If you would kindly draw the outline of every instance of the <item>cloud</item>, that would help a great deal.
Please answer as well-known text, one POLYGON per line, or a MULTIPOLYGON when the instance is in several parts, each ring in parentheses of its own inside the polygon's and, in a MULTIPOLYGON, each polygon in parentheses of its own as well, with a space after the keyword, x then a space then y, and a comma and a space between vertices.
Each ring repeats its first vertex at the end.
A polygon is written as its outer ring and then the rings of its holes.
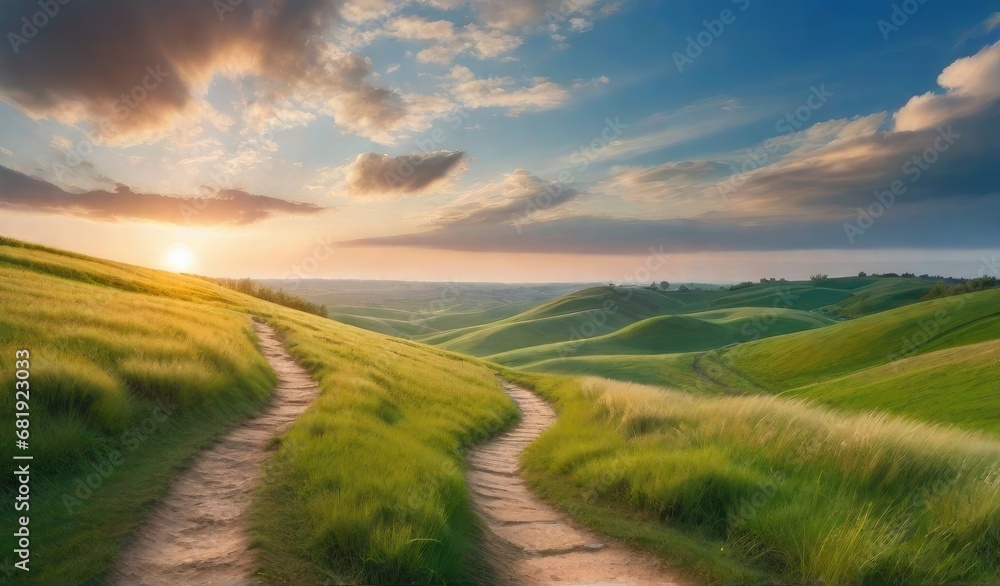
POLYGON ((877 192, 884 192, 897 180, 905 187, 905 200, 910 203, 995 197, 999 191, 1000 173, 993 162, 1000 156, 1000 43, 949 65, 938 78, 947 93, 916 96, 892 116, 894 128, 883 131, 886 114, 824 121, 794 133, 777 136, 745 152, 730 153, 709 161, 670 162, 652 167, 618 166, 593 188, 655 209, 666 215, 691 217, 706 214, 719 218, 770 221, 776 219, 838 219, 870 204, 877 192))
POLYGON ((864 117, 832 120, 818 123, 801 131, 774 137, 749 149, 718 155, 718 159, 670 162, 649 166, 623 165, 612 167, 606 176, 594 186, 593 191, 615 195, 624 200, 641 204, 645 210, 671 217, 683 216, 692 217, 715 209, 726 203, 720 188, 728 193, 739 189, 740 196, 749 193, 744 182, 753 179, 756 172, 763 174, 791 166, 794 161, 804 161, 803 166, 808 167, 816 162, 811 157, 821 150, 854 138, 874 136, 885 119, 884 113, 864 117))
MULTIPOLYGON (((520 226, 517 230, 508 224, 456 225, 448 229, 341 242, 346 247, 406 247, 478 252, 626 255, 648 254, 651 249, 666 254, 701 252, 853 249, 839 222, 799 220, 783 222, 779 225, 755 222, 726 221, 695 218, 660 220, 610 218, 594 216, 575 216, 520 226)), ((872 249, 912 248, 917 249, 987 249, 995 247, 994 235, 1000 228, 1000 202, 980 200, 969 204, 959 216, 948 206, 939 207, 934 212, 915 215, 902 208, 880 219, 878 227, 865 234, 864 247, 872 249)))
MULTIPOLYGON (((741 109, 730 108, 731 99, 712 99, 658 114, 643 121, 633 122, 624 115, 623 134, 602 148, 591 150, 585 157, 591 163, 619 160, 626 160, 672 147, 694 140, 704 138, 752 121, 752 116, 741 109)), ((579 152, 564 158, 563 163, 578 164, 579 152)))
POLYGON ((508 28, 519 27, 544 21, 555 23, 560 23, 575 20, 584 20, 579 16, 605 15, 612 13, 606 7, 620 4, 616 2, 603 2, 599 0, 577 0, 570 2, 553 2, 549 0, 474 0, 473 5, 479 13, 481 20, 490 25, 499 28, 508 28))
POLYGON ((478 225, 504 223, 524 223, 553 215, 556 211, 579 198, 583 193, 567 185, 544 180, 523 169, 518 169, 508 175, 500 182, 487 184, 471 190, 450 205, 435 211, 429 224, 441 228, 450 228, 463 225, 478 225))
MULTIPOLYGON (((490 199, 477 196, 441 212, 429 231, 345 243, 354 246, 401 246, 489 252, 551 252, 591 254, 636 254, 660 245, 667 252, 860 248, 985 248, 994 246, 1000 223, 1000 99, 1000 71, 996 66, 996 44, 945 69, 940 79, 947 92, 906 104, 894 117, 896 128, 885 130, 885 113, 821 122, 798 132, 778 136, 745 153, 730 153, 711 160, 668 162, 651 166, 617 166, 588 191, 616 196, 626 204, 645 204, 648 208, 614 210, 618 216, 568 215, 565 207, 522 223, 513 215, 525 209, 524 198, 495 196, 495 203, 484 205, 490 199), (865 224, 863 236, 852 238, 844 226, 865 224), (874 217, 861 222, 861 210, 875 210, 874 217), (724 197, 719 186, 734 186, 724 197)), ((520 171, 508 181, 515 186, 532 175, 520 171)))
POLYGON ((251 194, 239 189, 220 190, 214 198, 196 198, 136 192, 124 185, 119 185, 116 191, 95 190, 82 193, 69 193, 43 180, 0 166, 0 208, 14 209, 79 216, 100 220, 141 219, 183 225, 212 226, 249 224, 279 214, 296 214, 305 215, 319 213, 324 209, 311 204, 293 202, 271 197, 251 194))
POLYGON ((472 108, 488 108, 492 107, 506 109, 510 115, 518 115, 527 110, 548 110, 558 107, 568 99, 570 93, 560 85, 543 78, 535 78, 532 85, 518 87, 516 80, 510 77, 477 78, 473 72, 464 66, 454 66, 449 76, 456 82, 451 91, 452 95, 465 106, 472 108))
POLYGON ((950 120, 976 114, 1000 99, 1000 41, 983 49, 975 55, 958 60, 945 68, 938 78, 938 83, 946 92, 942 94, 931 92, 911 98, 908 103, 894 115, 895 131, 912 131, 936 127, 950 120))
POLYGON ((346 169, 347 186, 352 196, 367 198, 406 195, 419 193, 461 171, 466 155, 461 151, 440 151, 423 154, 423 153, 393 157, 371 153, 360 154, 346 169))
MULTIPOLYGON (((210 79, 218 74, 234 77, 258 76, 264 81, 260 94, 266 98, 284 98, 326 105, 343 128, 366 136, 380 135, 406 125, 408 100, 389 89, 376 88, 367 81, 371 73, 371 61, 339 49, 322 38, 338 17, 334 0, 247 0, 237 5, 199 0, 109 0, 101 2, 72 2, 62 5, 45 26, 24 43, 14 42, 0 48, 0 94, 7 96, 30 116, 54 118, 72 125, 85 120, 99 129, 98 137, 109 142, 145 137, 170 128, 181 116, 206 116, 217 119, 203 98, 210 79)), ((13 0, 0 7, 0 30, 22 31, 22 16, 38 11, 36 0, 13 0)), ((303 121, 300 115, 284 121, 286 125, 303 121)))
POLYGON ((996 12, 984 21, 982 26, 986 32, 990 32, 996 28, 1000 26, 1000 12, 996 12))

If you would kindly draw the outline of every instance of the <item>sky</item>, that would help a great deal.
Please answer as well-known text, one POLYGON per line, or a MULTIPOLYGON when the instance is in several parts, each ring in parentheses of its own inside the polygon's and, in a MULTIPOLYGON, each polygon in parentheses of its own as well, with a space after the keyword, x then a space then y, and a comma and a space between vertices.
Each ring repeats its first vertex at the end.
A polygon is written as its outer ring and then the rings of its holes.
POLYGON ((8 0, 0 10, 0 234, 145 266, 217 276, 531 282, 656 281, 734 282, 765 277, 803 278, 813 273, 908 272, 970 277, 998 271, 1000 204, 1000 1, 868 0, 777 2, 742 0, 8 0))

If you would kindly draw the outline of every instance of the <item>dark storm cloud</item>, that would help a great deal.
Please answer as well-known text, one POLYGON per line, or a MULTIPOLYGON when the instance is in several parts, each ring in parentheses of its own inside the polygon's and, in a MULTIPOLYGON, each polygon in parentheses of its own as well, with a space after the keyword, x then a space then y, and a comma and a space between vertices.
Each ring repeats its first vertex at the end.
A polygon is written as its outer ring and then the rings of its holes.
POLYGON ((99 0, 9 0, 0 6, 0 33, 6 36, 0 48, 0 94, 7 95, 33 116, 51 116, 65 121, 86 120, 100 125, 102 136, 129 135, 164 128, 193 100, 193 92, 217 70, 257 74, 295 88, 307 85, 341 101, 340 114, 351 119, 360 96, 364 96, 363 123, 378 129, 404 115, 394 93, 365 84, 370 68, 369 61, 352 54, 338 54, 320 38, 337 17, 336 2, 329 0, 99 0))
POLYGON ((347 182, 352 195, 359 197, 379 197, 417 193, 446 178, 458 170, 467 155, 461 151, 440 151, 393 157, 371 153, 364 153, 358 156, 347 169, 347 182))
POLYGON ((213 198, 191 198, 136 192, 121 184, 116 191, 95 190, 77 194, 67 192, 43 180, 0 166, 0 208, 6 208, 81 216, 99 220, 142 219, 184 225, 212 226, 249 224, 277 214, 316 214, 324 209, 312 204, 298 203, 265 196, 251 194, 238 189, 221 190, 213 198))

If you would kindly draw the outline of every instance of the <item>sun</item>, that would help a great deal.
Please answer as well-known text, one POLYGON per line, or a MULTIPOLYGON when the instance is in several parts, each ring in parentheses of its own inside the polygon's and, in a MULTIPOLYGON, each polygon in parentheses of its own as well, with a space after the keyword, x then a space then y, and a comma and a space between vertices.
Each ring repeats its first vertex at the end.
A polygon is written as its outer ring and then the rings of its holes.
POLYGON ((175 272, 188 272, 194 267, 196 259, 194 253, 187 245, 181 244, 174 244, 167 248, 163 256, 163 263, 166 268, 175 272))

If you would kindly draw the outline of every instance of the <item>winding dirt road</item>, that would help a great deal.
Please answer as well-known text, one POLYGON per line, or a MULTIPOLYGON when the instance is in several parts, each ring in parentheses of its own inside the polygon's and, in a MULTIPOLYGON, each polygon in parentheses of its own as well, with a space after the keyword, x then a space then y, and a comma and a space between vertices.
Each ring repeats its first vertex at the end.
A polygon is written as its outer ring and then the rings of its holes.
POLYGON ((555 413, 549 405, 531 391, 509 383, 504 383, 505 391, 518 403, 523 417, 516 428, 470 451, 468 458, 468 481, 474 507, 496 538, 488 540, 499 577, 511 584, 630 584, 640 586, 663 586, 689 584, 651 555, 636 552, 581 528, 535 496, 520 478, 519 456, 525 448, 556 420, 555 413))
POLYGON ((196 462, 173 481, 168 493, 150 518, 124 550, 112 578, 115 584, 157 585, 248 584, 257 567, 249 545, 248 513, 254 490, 260 482, 261 468, 267 457, 266 448, 270 439, 287 430, 320 392, 316 383, 289 355, 270 326, 254 322, 254 328, 266 358, 279 378, 272 405, 259 415, 225 434, 218 443, 198 456, 196 462))

